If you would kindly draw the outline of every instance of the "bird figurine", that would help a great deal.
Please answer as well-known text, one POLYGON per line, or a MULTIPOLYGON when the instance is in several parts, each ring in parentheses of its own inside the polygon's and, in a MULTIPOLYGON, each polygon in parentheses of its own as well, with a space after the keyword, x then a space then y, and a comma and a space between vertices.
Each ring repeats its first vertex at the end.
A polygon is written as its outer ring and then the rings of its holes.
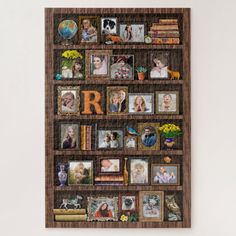
POLYGON ((130 127, 127 127, 127 131, 130 135, 134 135, 139 136, 140 134, 134 129, 130 127))
POLYGON ((62 79, 62 75, 58 73, 57 75, 56 73, 55 79, 57 80, 61 80, 62 79))

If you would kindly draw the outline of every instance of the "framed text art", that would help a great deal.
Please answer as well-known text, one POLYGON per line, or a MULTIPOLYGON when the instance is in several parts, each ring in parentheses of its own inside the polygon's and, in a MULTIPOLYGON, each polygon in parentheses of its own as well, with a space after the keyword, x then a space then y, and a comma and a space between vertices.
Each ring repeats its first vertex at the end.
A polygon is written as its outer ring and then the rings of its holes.
POLYGON ((46 162, 46 227, 127 228, 178 228, 191 227, 191 150, 190 129, 191 125, 190 112, 190 9, 180 8, 113 9, 107 8, 76 8, 72 9, 62 8, 46 8, 45 13, 45 32, 46 40, 45 63, 45 90, 46 162))

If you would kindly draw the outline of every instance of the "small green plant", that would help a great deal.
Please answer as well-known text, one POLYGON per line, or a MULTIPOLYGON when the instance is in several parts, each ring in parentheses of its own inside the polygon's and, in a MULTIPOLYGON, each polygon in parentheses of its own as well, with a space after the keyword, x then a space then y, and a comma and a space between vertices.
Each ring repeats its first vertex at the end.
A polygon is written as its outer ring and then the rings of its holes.
POLYGON ((144 66, 140 66, 136 68, 137 73, 146 73, 147 72, 147 68, 143 67, 144 66))

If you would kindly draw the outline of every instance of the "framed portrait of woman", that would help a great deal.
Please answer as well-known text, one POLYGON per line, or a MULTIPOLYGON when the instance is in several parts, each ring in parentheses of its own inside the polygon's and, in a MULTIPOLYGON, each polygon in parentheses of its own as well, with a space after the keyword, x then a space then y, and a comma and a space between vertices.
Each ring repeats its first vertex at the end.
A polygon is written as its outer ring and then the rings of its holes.
POLYGON ((60 127, 60 145, 61 149, 69 150, 74 149, 78 149, 79 145, 79 125, 77 124, 61 124, 60 127))
POLYGON ((80 16, 79 19, 79 42, 82 43, 96 44, 100 42, 100 17, 96 16, 80 16))
POLYGON ((112 51, 110 50, 90 50, 86 51, 86 79, 108 79, 109 77, 110 70, 109 65, 110 65, 109 58, 112 54, 112 51))
POLYGON ((151 54, 150 59, 151 70, 150 71, 150 79, 167 79, 169 78, 168 74, 169 60, 169 53, 164 51, 158 51, 158 52, 151 54))
POLYGON ((141 24, 133 23, 134 24, 126 23, 121 23, 120 26, 120 37, 122 38, 123 42, 128 43, 140 43, 144 42, 145 26, 146 25, 139 23, 141 24))

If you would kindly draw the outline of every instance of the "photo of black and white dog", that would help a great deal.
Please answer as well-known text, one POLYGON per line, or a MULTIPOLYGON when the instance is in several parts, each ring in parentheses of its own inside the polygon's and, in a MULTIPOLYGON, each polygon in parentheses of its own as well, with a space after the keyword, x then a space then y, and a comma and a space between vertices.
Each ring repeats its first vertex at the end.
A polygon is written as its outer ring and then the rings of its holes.
POLYGON ((103 35, 116 34, 117 34, 117 18, 101 18, 101 32, 103 35))

